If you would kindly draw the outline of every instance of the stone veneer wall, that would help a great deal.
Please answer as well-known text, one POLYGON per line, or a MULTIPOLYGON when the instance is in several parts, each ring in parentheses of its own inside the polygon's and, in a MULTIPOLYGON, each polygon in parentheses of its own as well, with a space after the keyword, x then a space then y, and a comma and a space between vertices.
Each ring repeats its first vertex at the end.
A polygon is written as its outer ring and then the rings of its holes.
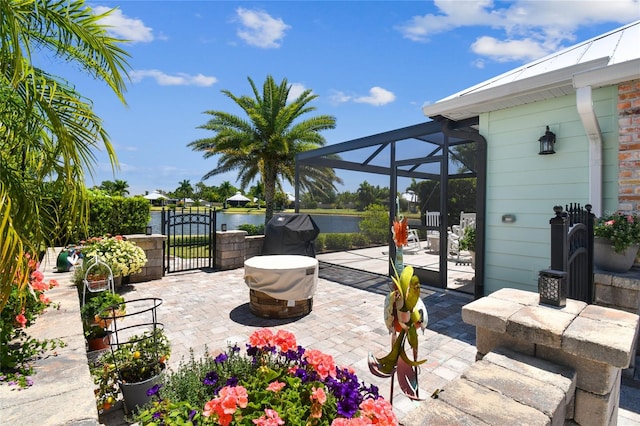
POLYGON ((131 275, 130 279, 130 283, 144 282, 159 279, 161 279, 163 275, 163 247, 166 236, 155 234, 151 235, 139 234, 135 234, 131 235, 126 235, 126 239, 133 242, 144 250, 147 258, 147 262, 140 273, 131 275))

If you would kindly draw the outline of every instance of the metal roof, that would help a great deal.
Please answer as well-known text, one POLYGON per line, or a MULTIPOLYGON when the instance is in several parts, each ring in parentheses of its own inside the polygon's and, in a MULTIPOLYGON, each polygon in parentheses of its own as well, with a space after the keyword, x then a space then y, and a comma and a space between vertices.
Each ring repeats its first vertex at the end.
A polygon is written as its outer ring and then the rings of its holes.
POLYGON ((423 113, 430 117, 442 116, 455 120, 459 120, 477 116, 481 113, 493 111, 566 95, 574 93, 577 86, 588 85, 596 87, 632 80, 640 77, 640 20, 612 31, 575 45, 490 79, 447 97, 431 105, 423 106, 423 113))

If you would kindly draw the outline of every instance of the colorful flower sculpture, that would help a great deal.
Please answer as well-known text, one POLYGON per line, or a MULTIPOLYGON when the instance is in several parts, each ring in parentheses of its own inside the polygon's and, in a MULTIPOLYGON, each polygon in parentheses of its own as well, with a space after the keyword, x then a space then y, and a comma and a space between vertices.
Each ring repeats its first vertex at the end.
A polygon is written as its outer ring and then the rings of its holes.
POLYGON ((427 309, 420 298, 420 285, 418 277, 414 275, 413 266, 406 266, 400 275, 396 274, 392 279, 394 286, 385 299, 384 317, 385 323, 391 335, 392 349, 386 356, 379 358, 369 355, 369 369, 375 375, 381 377, 392 377, 397 372, 399 384, 404 393, 411 399, 420 399, 418 395, 417 372, 417 367, 427 360, 418 360, 418 329, 425 330, 428 320, 427 309), (405 351, 405 344, 407 340, 412 350, 413 360, 409 359, 405 351))

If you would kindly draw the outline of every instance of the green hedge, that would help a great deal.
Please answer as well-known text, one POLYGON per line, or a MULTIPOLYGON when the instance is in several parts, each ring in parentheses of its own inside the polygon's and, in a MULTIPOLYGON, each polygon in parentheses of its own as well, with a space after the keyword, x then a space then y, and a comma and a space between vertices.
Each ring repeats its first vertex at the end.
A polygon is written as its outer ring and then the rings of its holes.
POLYGON ((88 235, 83 237, 101 236, 106 234, 117 235, 144 233, 150 219, 150 202, 142 197, 133 197, 129 198, 121 197, 106 197, 96 196, 90 198, 90 211, 88 235))
POLYGON ((328 251, 335 251, 348 250, 356 248, 364 248, 372 246, 370 240, 364 235, 360 233, 320 233, 315 241, 315 249, 317 253, 328 251))

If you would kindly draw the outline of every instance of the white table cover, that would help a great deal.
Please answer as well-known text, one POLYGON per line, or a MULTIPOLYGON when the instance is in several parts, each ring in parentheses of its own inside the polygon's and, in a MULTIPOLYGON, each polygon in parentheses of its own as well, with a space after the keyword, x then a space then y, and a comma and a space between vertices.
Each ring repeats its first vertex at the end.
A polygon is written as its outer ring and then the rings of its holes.
POLYGON ((252 257, 244 262, 245 282, 250 289, 262 292, 275 299, 291 301, 303 300, 311 298, 315 292, 318 278, 318 261, 312 257, 297 255, 266 255, 252 257))

